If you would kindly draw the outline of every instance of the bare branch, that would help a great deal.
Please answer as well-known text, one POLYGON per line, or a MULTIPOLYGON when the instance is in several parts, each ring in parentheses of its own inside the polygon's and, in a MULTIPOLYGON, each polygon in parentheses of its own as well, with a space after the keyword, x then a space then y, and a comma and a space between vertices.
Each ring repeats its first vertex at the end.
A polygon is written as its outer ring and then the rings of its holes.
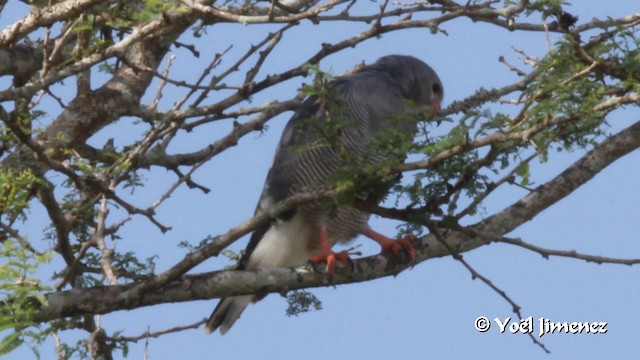
POLYGON ((537 253, 547 259, 552 256, 563 257, 583 260, 587 262, 595 263, 599 265, 604 264, 618 264, 630 266, 640 264, 640 259, 625 259, 583 254, 573 250, 559 250, 543 248, 526 242, 518 238, 512 238, 501 236, 494 236, 476 231, 472 229, 460 228, 458 230, 474 237, 481 238, 491 242, 504 243, 517 246, 537 253))
MULTIPOLYGON (((192 0, 181 0, 181 2, 197 13, 202 20, 213 23, 222 21, 233 22, 244 24, 277 23, 292 23, 307 18, 312 18, 323 12, 325 12, 341 4, 346 2, 346 0, 328 0, 325 4, 294 14, 278 15, 284 13, 279 10, 269 14, 269 7, 262 8, 252 7, 258 14, 252 15, 242 15, 235 13, 239 11, 232 7, 227 7, 222 10, 214 6, 209 7, 198 3, 192 0), (264 15, 259 14, 264 12, 264 15)), ((285 4, 290 8, 307 6, 307 1, 302 1, 295 1, 285 4)))
POLYGON ((177 56, 173 55, 168 58, 166 66, 163 72, 162 77, 163 81, 157 86, 156 96, 149 106, 151 110, 155 111, 159 102, 161 100, 164 88, 167 82, 166 80, 172 64, 176 57, 177 56))
MULTIPOLYGON (((489 279, 481 274, 474 268, 458 253, 448 245, 446 241, 441 237, 440 232, 437 227, 429 226, 430 231, 435 237, 452 255, 455 260, 459 262, 471 273, 472 279, 479 279, 510 304, 512 310, 517 316, 519 320, 523 320, 522 312, 521 311, 522 307, 515 302, 507 293, 496 285, 489 279)), ((535 338, 530 331, 528 335, 532 341, 547 353, 551 353, 542 342, 535 338)))
POLYGON ((116 341, 137 342, 144 339, 146 341, 150 338, 157 338, 163 335, 172 333, 181 332, 187 330, 196 329, 205 323, 207 319, 204 319, 188 325, 182 326, 178 326, 162 330, 151 332, 147 330, 143 333, 139 335, 133 336, 114 336, 112 337, 108 336, 107 339, 111 341, 116 341))
POLYGON ((7 48, 13 43, 39 28, 48 26, 58 21, 76 17, 94 6, 105 1, 103 0, 69 0, 62 1, 47 7, 47 11, 41 12, 35 11, 31 13, 26 17, 16 22, 11 26, 0 33, 0 48, 7 48))
MULTIPOLYGON (((167 155, 161 147, 155 149, 144 155, 139 156, 135 158, 135 162, 141 167, 148 167, 153 165, 166 167, 172 169, 182 165, 193 165, 205 161, 227 149, 237 144, 238 140, 243 136, 253 131, 257 131, 262 130, 265 122, 277 115, 298 105, 303 97, 300 96, 291 100, 283 102, 272 102, 255 109, 258 110, 262 109, 262 112, 251 120, 243 124, 236 123, 234 127, 229 133, 212 144, 201 150, 190 154, 185 154, 167 155)), ((187 129, 212 120, 208 119, 198 123, 186 125, 187 129)))
POLYGON ((94 242, 102 254, 102 258, 100 262, 105 276, 110 285, 114 285, 118 284, 118 281, 114 271, 111 265, 113 254, 112 250, 108 249, 106 245, 105 238, 106 219, 108 214, 107 203, 107 199, 104 195, 101 200, 100 207, 98 210, 97 218, 98 222, 96 226, 95 231, 92 237, 92 242, 94 242))

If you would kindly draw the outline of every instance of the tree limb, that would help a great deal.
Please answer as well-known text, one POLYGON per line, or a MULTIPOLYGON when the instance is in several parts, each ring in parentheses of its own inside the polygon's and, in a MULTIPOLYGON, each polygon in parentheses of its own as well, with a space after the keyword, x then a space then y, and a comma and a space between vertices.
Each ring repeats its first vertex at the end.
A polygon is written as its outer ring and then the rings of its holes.
MULTIPOLYGON (((306 266, 292 269, 278 269, 266 271, 220 271, 175 277, 175 274, 183 273, 216 252, 210 248, 205 253, 198 250, 183 261, 186 267, 172 270, 145 283, 78 289, 47 294, 48 305, 41 308, 33 317, 33 321, 42 322, 64 317, 86 314, 99 314, 165 303, 217 298, 253 293, 284 292, 295 289, 326 286, 366 281, 396 274, 414 265, 399 262, 381 255, 354 260, 352 271, 346 267, 339 268, 337 274, 332 277, 306 266), (98 298, 102 301, 92 301, 98 298)), ((501 237, 518 227, 571 193, 613 162, 640 147, 640 121, 604 140, 566 170, 528 195, 494 215, 468 227, 474 231, 501 237)), ((472 237, 460 231, 440 228, 443 241, 458 253, 463 253, 492 242, 485 237, 472 237)), ((431 234, 416 241, 417 263, 433 258, 451 255, 450 251, 431 234)), ((232 230, 220 250, 242 235, 251 231, 262 221, 266 221, 269 215, 259 214, 243 227, 232 230)))

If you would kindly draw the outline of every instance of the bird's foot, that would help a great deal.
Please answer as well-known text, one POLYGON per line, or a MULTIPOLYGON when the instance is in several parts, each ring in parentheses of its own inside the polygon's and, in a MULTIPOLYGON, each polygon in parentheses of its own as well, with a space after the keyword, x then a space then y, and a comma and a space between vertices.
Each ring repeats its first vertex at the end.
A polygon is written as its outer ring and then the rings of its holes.
POLYGON ((417 256, 417 252, 413 244, 416 239, 415 235, 407 235, 403 237, 396 240, 391 240, 390 245, 382 246, 382 252, 386 251, 390 251, 392 253, 396 256, 400 256, 401 251, 404 250, 412 261, 417 256))
POLYGON ((314 264, 322 263, 326 263, 326 271, 333 276, 336 272, 336 264, 338 261, 347 264, 352 264, 352 261, 347 251, 338 252, 336 253, 330 249, 327 251, 323 251, 319 254, 311 257, 310 262, 314 264))
POLYGON ((319 228, 319 236, 320 250, 317 255, 315 255, 310 258, 310 262, 314 264, 322 263, 326 263, 326 272, 334 276, 336 272, 336 265, 337 261, 354 266, 348 252, 349 251, 344 251, 336 253, 331 248, 328 232, 325 226, 319 228))
POLYGON ((363 232, 364 235, 376 241, 382 247, 381 253, 390 252, 397 257, 401 255, 402 249, 407 254, 410 260, 414 260, 417 256, 417 252, 413 244, 416 239, 415 235, 407 235, 395 240, 369 229, 363 232))

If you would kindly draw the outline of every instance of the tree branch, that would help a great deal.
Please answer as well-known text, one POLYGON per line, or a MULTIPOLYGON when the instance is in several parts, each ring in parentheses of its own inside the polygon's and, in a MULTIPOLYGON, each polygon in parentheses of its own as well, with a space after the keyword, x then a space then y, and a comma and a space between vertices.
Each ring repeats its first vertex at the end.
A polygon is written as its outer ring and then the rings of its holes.
POLYGON ((62 1, 47 7, 46 11, 34 11, 21 20, 17 21, 10 27, 0 33, 0 48, 5 48, 24 37, 30 33, 38 29, 52 24, 55 22, 71 18, 75 18, 95 5, 104 2, 104 0, 69 0, 62 1))
MULTIPOLYGON (((32 319, 37 322, 49 321, 54 319, 85 314, 102 314, 118 310, 129 309, 165 303, 217 298, 253 293, 284 292, 295 289, 326 286, 361 282, 396 274, 416 264, 408 264, 380 255, 354 260, 352 270, 341 266, 333 277, 306 266, 293 269, 278 269, 266 271, 219 271, 179 277, 184 273, 209 257, 214 255, 240 237, 254 229, 269 218, 269 214, 261 213, 218 239, 215 243, 189 255, 172 269, 145 282, 134 284, 79 289, 47 294, 48 305, 40 309, 32 319), (156 291, 157 286, 162 286, 162 291, 156 291), (100 302, 92 301, 98 297, 100 302)), ((640 147, 640 121, 622 131, 604 140, 566 170, 525 197, 494 215, 468 227, 472 230, 497 237, 502 237, 574 191, 616 160, 640 147)), ((472 237, 462 232, 449 229, 441 232, 442 240, 457 253, 463 253, 492 242, 484 237, 472 237)), ((417 263, 433 258, 451 255, 450 251, 431 234, 416 241, 417 263)), ((279 210, 294 204, 285 202, 279 210)))

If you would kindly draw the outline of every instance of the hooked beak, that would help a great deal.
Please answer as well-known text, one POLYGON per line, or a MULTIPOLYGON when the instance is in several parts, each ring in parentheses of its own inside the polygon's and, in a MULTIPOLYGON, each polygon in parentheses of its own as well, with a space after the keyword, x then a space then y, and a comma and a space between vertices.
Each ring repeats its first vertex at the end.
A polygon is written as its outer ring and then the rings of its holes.
POLYGON ((431 105, 431 116, 434 116, 438 114, 441 108, 441 104, 439 100, 435 102, 431 105))

